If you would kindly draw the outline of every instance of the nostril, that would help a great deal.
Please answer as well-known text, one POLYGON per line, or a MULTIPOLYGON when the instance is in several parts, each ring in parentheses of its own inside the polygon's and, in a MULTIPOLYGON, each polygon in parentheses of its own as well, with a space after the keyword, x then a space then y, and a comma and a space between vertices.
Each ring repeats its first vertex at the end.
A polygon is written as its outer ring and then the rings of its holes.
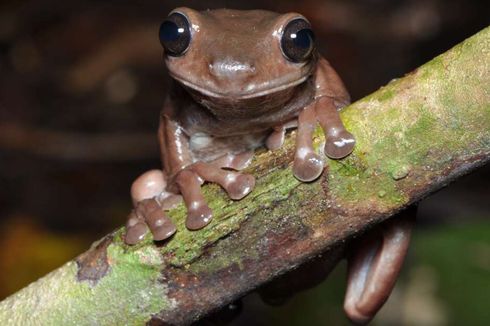
POLYGON ((255 68, 252 64, 237 61, 233 60, 220 60, 209 64, 209 69, 214 76, 221 77, 232 77, 247 76, 251 75, 255 73, 255 68))

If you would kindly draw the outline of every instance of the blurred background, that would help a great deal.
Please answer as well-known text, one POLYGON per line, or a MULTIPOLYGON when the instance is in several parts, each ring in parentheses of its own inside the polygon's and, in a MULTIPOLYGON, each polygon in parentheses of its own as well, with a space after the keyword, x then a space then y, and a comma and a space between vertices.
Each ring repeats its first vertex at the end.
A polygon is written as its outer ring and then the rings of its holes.
MULTIPOLYGON (((227 7, 238 9, 266 9, 280 12, 297 11, 308 17, 314 26, 320 50, 340 74, 355 100, 369 94, 392 79, 403 75, 490 24, 490 4, 484 0, 345 0, 327 1, 313 0, 291 1, 254 0, 242 1, 172 1, 2 0, 0 4, 0 227, 0 300, 82 252, 94 241, 124 223, 130 208, 129 188, 133 179, 148 169, 160 167, 156 138, 158 114, 168 87, 157 34, 160 23, 172 8, 183 5, 199 9, 227 7)), ((421 203, 418 223, 408 260, 393 295, 374 321, 375 325, 486 325, 490 319, 490 168, 486 167, 452 185, 421 203)), ((268 307, 254 293, 245 298, 240 317, 233 322, 237 325, 348 325, 342 311, 342 303, 345 286, 345 264, 340 264, 327 280, 318 287, 301 293, 281 307, 268 307)))

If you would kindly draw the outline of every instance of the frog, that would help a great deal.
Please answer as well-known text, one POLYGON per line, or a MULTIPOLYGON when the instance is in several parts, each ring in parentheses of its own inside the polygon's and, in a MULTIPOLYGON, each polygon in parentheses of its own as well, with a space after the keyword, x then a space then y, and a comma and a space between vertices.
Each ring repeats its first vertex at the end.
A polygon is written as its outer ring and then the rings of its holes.
MULTIPOLYGON (((232 200, 241 200, 254 190, 255 177, 241 172, 251 164, 256 148, 264 147, 273 151, 282 148, 287 130, 296 129, 295 147, 291 173, 302 182, 313 182, 323 174, 327 158, 339 160, 347 156, 354 150, 356 139, 343 124, 339 111, 350 103, 350 96, 343 82, 331 65, 317 50, 314 33, 310 22, 302 15, 294 12, 283 14, 262 10, 247 10, 218 9, 201 11, 182 7, 172 10, 160 26, 159 36, 163 51, 163 57, 172 82, 159 117, 158 137, 163 168, 149 171, 138 177, 130 187, 134 208, 127 218, 125 240, 128 245, 138 244, 150 231, 155 241, 162 241, 171 237, 177 230, 166 212, 183 201, 187 211, 185 225, 187 229, 195 231, 202 229, 211 222, 213 214, 202 193, 201 186, 205 183, 217 183, 232 200), (318 123, 325 134, 325 143, 318 152, 314 150, 313 135, 318 123)), ((356 304, 360 299, 361 290, 369 287, 364 274, 355 273, 372 262, 372 251, 352 259, 354 268, 349 284, 358 284, 351 288, 346 310, 353 320, 362 320, 356 304)), ((367 298, 376 297, 376 303, 386 299, 386 291, 381 295, 376 291, 367 298)), ((389 284, 396 275, 391 275, 388 282, 374 278, 369 282, 389 284)))
POLYGON ((295 13, 281 14, 261 10, 239 11, 224 9, 199 12, 188 8, 178 8, 171 12, 160 28, 160 38, 164 51, 164 58, 168 71, 174 82, 160 114, 159 139, 163 170, 150 172, 137 179, 132 187, 131 194, 137 208, 128 221, 126 243, 139 241, 148 226, 155 240, 164 240, 174 233, 175 229, 163 211, 179 200, 175 197, 181 195, 187 208, 186 228, 199 231, 212 220, 212 213, 199 189, 204 182, 218 183, 233 200, 240 200, 251 192, 255 183, 254 176, 238 172, 250 164, 255 149, 263 145, 274 151, 282 146, 287 129, 297 128, 293 173, 300 181, 309 182, 318 178, 324 170, 325 159, 314 150, 312 139, 314 129, 318 121, 326 134, 325 155, 337 160, 351 154, 356 140, 340 120, 339 109, 350 103, 350 97, 342 81, 326 59, 317 53, 311 26, 304 16, 295 13))

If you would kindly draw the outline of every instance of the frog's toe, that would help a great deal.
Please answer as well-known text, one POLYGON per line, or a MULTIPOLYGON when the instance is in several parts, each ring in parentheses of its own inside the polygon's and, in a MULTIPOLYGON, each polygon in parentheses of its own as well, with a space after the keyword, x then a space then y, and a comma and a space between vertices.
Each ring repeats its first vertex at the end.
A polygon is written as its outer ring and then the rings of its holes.
POLYGON ((285 138, 285 131, 284 129, 280 129, 278 130, 274 130, 268 137, 265 144, 266 146, 269 150, 277 150, 281 148, 284 142, 285 138))
POLYGON ((302 157, 296 157, 294 161, 293 168, 293 172, 295 177, 301 181, 306 182, 314 181, 316 179, 322 174, 324 165, 323 161, 320 156, 313 152, 311 152, 302 157))
POLYGON ((231 199, 235 200, 239 200, 243 198, 249 194, 253 189, 255 185, 255 179, 252 175, 244 174, 236 174, 232 176, 232 180, 226 185, 226 190, 231 199))
POLYGON ((163 210, 157 210, 152 212, 146 216, 146 221, 150 230, 152 233, 155 241, 159 241, 167 239, 171 236, 176 232, 176 228, 172 221, 168 218, 163 210))
POLYGON ((210 223, 212 218, 212 211, 206 204, 198 205, 191 205, 188 210, 186 221, 186 227, 190 230, 197 230, 201 229, 210 223))
POLYGON ((254 155, 254 151, 248 151, 238 154, 234 155, 233 158, 230 163, 229 168, 234 169, 239 171, 244 169, 250 165, 252 161, 254 155))
POLYGON ((356 142, 354 136, 349 132, 344 130, 333 136, 329 136, 326 141, 325 148, 325 153, 329 158, 336 159, 340 159, 345 157, 350 154, 353 150, 356 142))
POLYGON ((133 211, 129 216, 126 225, 125 243, 129 245, 134 245, 141 241, 149 231, 148 227, 144 221, 137 217, 133 211))

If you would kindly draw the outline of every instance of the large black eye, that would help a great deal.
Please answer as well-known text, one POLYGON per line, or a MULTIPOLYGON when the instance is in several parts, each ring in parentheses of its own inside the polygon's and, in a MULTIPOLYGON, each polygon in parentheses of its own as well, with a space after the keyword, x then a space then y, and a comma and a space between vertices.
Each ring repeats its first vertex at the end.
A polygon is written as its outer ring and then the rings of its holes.
POLYGON ((310 56, 312 54, 315 47, 314 40, 314 34, 309 23, 305 20, 301 18, 298 18, 291 21, 286 25, 281 41, 281 46, 283 53, 287 59, 297 63, 306 61, 310 56))
POLYGON ((179 13, 173 13, 168 16, 166 20, 161 24, 159 32, 160 43, 161 43, 165 51, 165 53, 171 56, 179 56, 185 53, 189 46, 191 40, 190 25, 186 17, 179 13))

